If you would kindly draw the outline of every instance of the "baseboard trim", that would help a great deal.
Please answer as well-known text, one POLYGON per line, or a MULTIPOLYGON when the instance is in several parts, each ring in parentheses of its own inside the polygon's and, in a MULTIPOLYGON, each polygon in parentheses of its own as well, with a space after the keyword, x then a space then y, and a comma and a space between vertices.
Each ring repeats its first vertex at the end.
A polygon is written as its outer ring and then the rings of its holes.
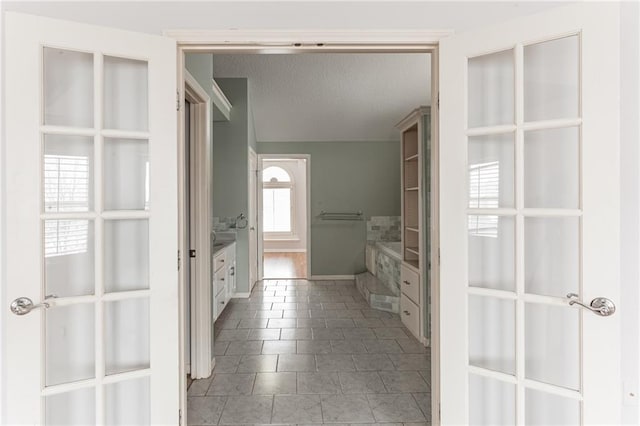
POLYGON ((355 279, 355 275, 312 275, 310 279, 313 280, 353 280, 355 279))
POLYGON ((249 298, 251 293, 249 292, 237 292, 231 297, 234 298, 249 298))
POLYGON ((269 249, 265 248, 263 250, 264 253, 306 253, 307 251, 306 249, 302 248, 303 249, 298 248, 292 249, 272 248, 269 249))

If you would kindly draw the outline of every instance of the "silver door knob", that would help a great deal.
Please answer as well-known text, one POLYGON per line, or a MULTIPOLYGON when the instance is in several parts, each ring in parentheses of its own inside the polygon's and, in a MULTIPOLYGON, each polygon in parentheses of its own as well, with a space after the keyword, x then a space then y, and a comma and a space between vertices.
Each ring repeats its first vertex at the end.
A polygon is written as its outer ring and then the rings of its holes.
POLYGON ((20 297, 11 302, 10 309, 13 314, 22 316, 29 313, 33 310, 38 308, 42 308, 46 309, 50 307, 50 304, 46 302, 43 302, 39 304, 34 304, 30 298, 26 297, 20 297))
POLYGON ((569 306, 576 304, 584 308, 589 310, 594 313, 601 316, 610 316, 614 314, 616 310, 615 304, 609 299, 604 297, 598 297, 593 299, 589 305, 587 305, 579 299, 578 295, 574 293, 570 293, 566 296, 569 300, 569 306))

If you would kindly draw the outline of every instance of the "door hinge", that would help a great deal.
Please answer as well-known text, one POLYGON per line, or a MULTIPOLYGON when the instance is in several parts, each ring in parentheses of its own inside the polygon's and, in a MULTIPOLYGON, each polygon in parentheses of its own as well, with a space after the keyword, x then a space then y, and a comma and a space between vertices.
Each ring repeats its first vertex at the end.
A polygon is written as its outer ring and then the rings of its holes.
POLYGON ((191 249, 190 248, 189 253, 190 258, 195 258, 196 256, 196 251, 195 249, 191 249))
POLYGON ((179 272, 180 269, 181 259, 181 255, 180 250, 178 250, 177 259, 177 268, 179 272))
POLYGON ((439 110, 440 104, 440 95, 438 91, 437 98, 437 107, 439 110))
POLYGON ((178 90, 176 93, 176 110, 179 111, 180 111, 181 104, 180 99, 180 93, 178 90))
POLYGON ((182 411, 183 410, 179 409, 179 425, 182 425, 182 411))

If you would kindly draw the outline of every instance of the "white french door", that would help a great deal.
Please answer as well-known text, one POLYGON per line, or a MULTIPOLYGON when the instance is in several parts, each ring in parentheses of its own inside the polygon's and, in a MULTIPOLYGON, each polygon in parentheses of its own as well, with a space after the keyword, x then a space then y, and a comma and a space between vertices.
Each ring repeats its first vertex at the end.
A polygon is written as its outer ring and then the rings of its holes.
POLYGON ((176 44, 171 39, 19 14, 5 13, 5 122, 6 134, 3 170, 6 187, 6 252, 4 292, 6 303, 2 308, 4 364, 3 369, 3 424, 178 424, 179 411, 177 215, 176 44))
POLYGON ((591 312, 600 306, 599 296, 619 304, 619 76, 618 4, 586 3, 566 7, 446 38, 440 44, 441 284, 441 421, 448 425, 533 425, 618 424, 621 398, 619 314, 604 316, 591 312))

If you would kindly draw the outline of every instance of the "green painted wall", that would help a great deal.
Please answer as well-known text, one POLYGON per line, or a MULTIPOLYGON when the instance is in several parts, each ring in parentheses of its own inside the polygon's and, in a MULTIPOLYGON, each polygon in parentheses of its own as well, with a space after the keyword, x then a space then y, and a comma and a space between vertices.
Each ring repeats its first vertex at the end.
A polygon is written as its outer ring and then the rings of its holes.
MULTIPOLYGON (((248 146, 255 146, 255 133, 253 129, 253 119, 250 113, 248 101, 248 82, 246 78, 216 78, 216 81, 233 106, 230 121, 218 121, 215 117, 212 126, 213 169, 212 212, 213 217, 236 217, 241 213, 248 214, 248 146)), ((249 292, 249 266, 248 229, 237 230, 236 238, 237 292, 249 292)), ((211 81, 213 73, 212 54, 186 54, 185 66, 203 88, 212 96, 211 81)))
MULTIPOLYGON (((213 130, 213 217, 235 217, 242 213, 248 216, 248 166, 249 130, 248 83, 246 78, 215 78, 218 84, 233 106, 231 112, 231 119, 227 122, 214 122, 213 130)), ((236 267, 237 292, 249 292, 249 257, 248 228, 236 230, 236 267)))
POLYGON ((312 275, 350 275, 365 271, 366 221, 321 221, 316 217, 321 211, 354 212, 361 210, 366 217, 385 215, 401 215, 400 190, 400 150, 398 141, 392 142, 261 142, 257 144, 258 153, 269 154, 308 154, 312 157, 310 161, 311 231, 311 259, 312 275))

